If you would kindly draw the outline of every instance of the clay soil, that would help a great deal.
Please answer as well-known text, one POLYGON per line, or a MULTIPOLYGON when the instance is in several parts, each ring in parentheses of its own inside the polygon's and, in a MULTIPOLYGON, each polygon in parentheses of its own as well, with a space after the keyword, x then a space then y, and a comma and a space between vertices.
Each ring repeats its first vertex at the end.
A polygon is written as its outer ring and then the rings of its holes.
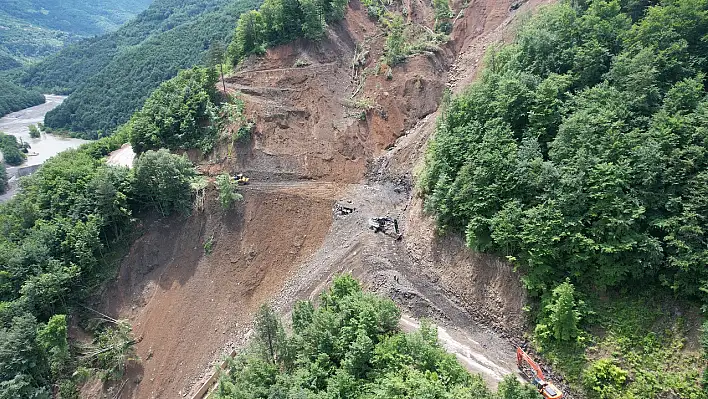
MULTIPOLYGON (((392 69, 393 80, 375 72, 386 39, 379 25, 368 19, 359 2, 351 1, 346 21, 330 29, 327 39, 320 43, 297 42, 270 50, 264 57, 249 60, 241 70, 227 78, 227 92, 240 92, 246 104, 246 115, 255 125, 249 145, 225 143, 199 167, 205 174, 245 172, 253 183, 240 189, 245 199, 229 212, 219 209, 215 192, 208 191, 205 209, 186 217, 173 217, 149 223, 124 260, 117 279, 102 296, 104 312, 132 321, 141 361, 111 395, 123 398, 191 398, 224 355, 242 346, 248 339, 253 313, 263 302, 270 302, 285 316, 296 300, 316 297, 338 273, 349 272, 362 280, 367 288, 394 299, 407 313, 402 328, 414 328, 417 318, 431 317, 441 325, 441 341, 473 371, 481 373, 492 386, 515 368, 514 345, 523 330, 524 291, 510 266, 497 258, 468 251, 459 236, 438 236, 433 220, 422 211, 422 201, 414 190, 415 172, 420 169, 427 141, 434 130, 439 101, 446 86, 458 91, 472 80, 488 45, 506 39, 516 17, 535 8, 545 0, 532 0, 511 12, 512 1, 478 0, 470 2, 456 23, 450 42, 438 51, 416 55, 392 69), (368 230, 368 218, 385 215, 398 219, 403 239, 368 230), (352 67, 352 61, 362 48, 370 52, 361 66, 352 67), (345 216, 336 211, 337 204, 356 209, 345 216), (363 99, 370 107, 358 107, 363 99)), ((432 27, 432 11, 427 1, 410 0, 410 21, 432 27)), ((85 398, 102 396, 85 390, 85 398)), ((463 4, 454 4, 457 14, 463 4)))

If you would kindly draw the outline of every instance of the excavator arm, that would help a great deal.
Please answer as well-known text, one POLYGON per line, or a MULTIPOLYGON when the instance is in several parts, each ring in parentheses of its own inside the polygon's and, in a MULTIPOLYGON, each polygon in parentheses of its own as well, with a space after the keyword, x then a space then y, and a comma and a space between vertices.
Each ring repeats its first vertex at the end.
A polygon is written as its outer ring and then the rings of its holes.
POLYGON ((539 365, 527 354, 519 347, 517 347, 517 365, 519 369, 538 389, 540 394, 543 395, 544 399, 561 399, 563 396, 562 391, 552 384, 546 381, 543 373, 539 365))

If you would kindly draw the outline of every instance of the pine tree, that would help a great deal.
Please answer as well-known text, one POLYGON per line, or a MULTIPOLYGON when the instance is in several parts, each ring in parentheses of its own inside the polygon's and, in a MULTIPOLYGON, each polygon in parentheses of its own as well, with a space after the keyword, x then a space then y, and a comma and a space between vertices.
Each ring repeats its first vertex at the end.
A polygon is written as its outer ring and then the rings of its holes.
POLYGON ((554 338, 560 341, 569 341, 577 337, 579 333, 578 325, 580 321, 580 313, 577 309, 575 297, 575 288, 567 278, 566 281, 555 288, 552 293, 552 301, 545 308, 549 315, 549 322, 554 338))

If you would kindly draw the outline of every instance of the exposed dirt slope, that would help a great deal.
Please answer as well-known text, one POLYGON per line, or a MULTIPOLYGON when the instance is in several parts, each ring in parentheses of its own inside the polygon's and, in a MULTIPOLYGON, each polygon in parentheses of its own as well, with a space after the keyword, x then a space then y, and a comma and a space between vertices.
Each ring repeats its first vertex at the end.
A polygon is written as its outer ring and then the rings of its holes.
MULTIPOLYGON (((132 320, 139 342, 136 349, 143 360, 119 395, 123 398, 177 398, 197 389, 199 381, 213 369, 212 364, 247 337, 255 308, 269 300, 285 314, 296 299, 314 298, 337 273, 350 272, 364 281, 368 288, 395 299, 412 317, 430 316, 444 326, 448 344, 471 358, 484 359, 492 373, 484 374, 491 385, 515 368, 513 346, 507 338, 518 334, 523 324, 524 292, 510 266, 492 257, 471 253, 457 237, 437 237, 433 221, 421 211, 421 201, 413 191, 413 171, 421 162, 427 140, 434 129, 435 115, 445 85, 471 80, 488 44, 499 39, 516 14, 537 6, 542 0, 532 0, 513 13, 510 1, 472 0, 457 21, 449 45, 435 53, 416 55, 392 70, 393 79, 374 73, 386 40, 380 28, 367 18, 358 1, 351 1, 346 21, 328 32, 328 39, 318 44, 299 42, 270 50, 265 57, 252 60, 240 71, 227 79, 228 92, 243 92, 247 116, 256 124, 250 146, 222 147, 203 168, 207 173, 245 171, 254 183, 242 189, 245 200, 235 211, 221 212, 211 194, 205 210, 184 219, 174 218, 149 225, 123 262, 118 280, 104 297, 106 311, 132 320), (403 236, 401 240, 368 229, 368 218, 387 215, 398 220, 403 236), (346 216, 332 210, 336 203, 357 209, 346 216), (370 54, 355 68, 351 62, 362 50, 370 54), (204 243, 211 240, 211 253, 206 255, 204 243)), ((433 13, 427 1, 408 0, 411 21, 432 26, 433 13)))

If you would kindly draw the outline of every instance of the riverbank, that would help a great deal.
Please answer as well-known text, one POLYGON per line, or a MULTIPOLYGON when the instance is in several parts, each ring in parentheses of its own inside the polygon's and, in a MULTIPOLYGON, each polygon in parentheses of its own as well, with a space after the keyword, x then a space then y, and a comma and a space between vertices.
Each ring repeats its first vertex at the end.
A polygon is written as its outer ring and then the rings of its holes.
MULTIPOLYGON (((47 160, 57 154, 68 149, 75 148, 89 141, 44 133, 38 138, 30 138, 28 126, 43 122, 45 114, 60 105, 67 97, 55 95, 45 95, 46 103, 12 113, 0 118, 0 131, 14 136, 21 140, 30 144, 29 155, 24 163, 17 167, 8 167, 8 175, 13 176, 23 176, 32 172, 47 160)), ((17 189, 17 177, 11 179, 6 193, 0 196, 0 203, 8 200, 13 197, 17 189)))
POLYGON ((89 141, 42 133, 39 138, 30 138, 28 127, 43 122, 45 114, 60 105, 67 97, 55 95, 45 95, 46 101, 44 104, 24 109, 7 115, 0 119, 0 131, 14 136, 21 140, 30 144, 30 155, 25 162, 20 166, 28 166, 39 165, 58 153, 71 148, 75 148, 89 141))

